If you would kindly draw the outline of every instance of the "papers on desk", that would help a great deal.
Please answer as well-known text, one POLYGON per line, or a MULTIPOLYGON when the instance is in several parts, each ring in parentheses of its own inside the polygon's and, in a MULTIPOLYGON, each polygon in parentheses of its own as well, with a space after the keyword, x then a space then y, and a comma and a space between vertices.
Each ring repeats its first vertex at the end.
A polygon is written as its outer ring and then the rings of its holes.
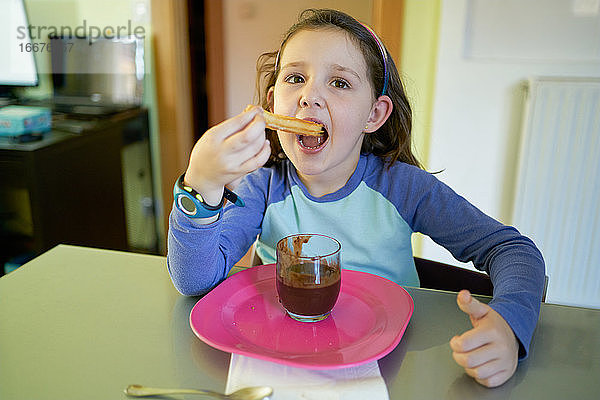
POLYGON ((314 370, 292 367, 232 353, 226 388, 226 393, 230 393, 243 387, 264 385, 273 387, 274 393, 270 400, 294 400, 298 399, 309 400, 360 400, 364 399, 377 400, 388 400, 389 397, 385 383, 381 375, 377 361, 374 361, 354 367, 328 370, 314 370))

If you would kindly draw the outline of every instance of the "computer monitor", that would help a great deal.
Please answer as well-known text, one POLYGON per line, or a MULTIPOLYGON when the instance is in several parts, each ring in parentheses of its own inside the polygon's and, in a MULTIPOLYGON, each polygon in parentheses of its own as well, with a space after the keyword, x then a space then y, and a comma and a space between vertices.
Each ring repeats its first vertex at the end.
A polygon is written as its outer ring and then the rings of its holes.
POLYGON ((87 37, 50 37, 52 52, 51 58, 52 72, 52 78, 55 103, 69 104, 125 105, 136 106, 141 104, 143 91, 144 72, 144 44, 143 39, 132 36, 127 36, 116 38, 102 38, 91 39, 87 37))
POLYGON ((0 63, 0 97, 14 97, 14 89, 18 88, 38 86, 39 80, 35 57, 35 49, 31 41, 30 34, 28 29, 29 23, 25 7, 23 0, 0 0, 0 45, 0 53, 2 60, 0 63))

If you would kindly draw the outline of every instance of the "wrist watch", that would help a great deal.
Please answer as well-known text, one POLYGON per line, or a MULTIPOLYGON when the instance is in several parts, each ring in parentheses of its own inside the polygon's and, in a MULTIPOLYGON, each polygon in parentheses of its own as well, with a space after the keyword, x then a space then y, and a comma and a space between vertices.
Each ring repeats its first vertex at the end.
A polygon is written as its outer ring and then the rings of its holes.
POLYGON ((206 203, 201 195, 192 188, 184 183, 184 174, 182 174, 175 183, 173 191, 175 206, 190 218, 208 218, 218 214, 221 210, 223 206, 225 198, 223 197, 218 205, 212 206, 206 203))
POLYGON ((222 199, 218 205, 212 206, 206 203, 201 195, 191 187, 184 183, 184 178, 185 174, 182 174, 175 183, 173 191, 175 206, 190 218, 208 218, 218 214, 221 210, 226 199, 239 207, 244 207, 245 205, 244 201, 233 192, 225 187, 222 199))

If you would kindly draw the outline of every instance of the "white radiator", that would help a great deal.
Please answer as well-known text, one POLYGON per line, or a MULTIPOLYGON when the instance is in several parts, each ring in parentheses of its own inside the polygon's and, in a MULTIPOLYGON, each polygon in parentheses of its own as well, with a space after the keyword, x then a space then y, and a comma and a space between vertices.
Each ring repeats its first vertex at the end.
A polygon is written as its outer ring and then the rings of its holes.
POLYGON ((549 278, 546 302, 600 308, 600 79, 564 78, 536 78, 529 80, 518 171, 513 223, 522 233, 533 239, 543 253, 549 278))

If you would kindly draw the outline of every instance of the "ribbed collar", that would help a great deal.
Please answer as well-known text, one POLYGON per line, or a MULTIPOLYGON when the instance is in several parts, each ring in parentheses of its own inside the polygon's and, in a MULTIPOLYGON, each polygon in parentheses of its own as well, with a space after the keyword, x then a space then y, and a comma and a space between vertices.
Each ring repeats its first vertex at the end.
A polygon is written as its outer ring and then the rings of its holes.
POLYGON ((288 174, 293 186, 296 183, 306 197, 313 201, 322 203, 336 201, 347 196, 355 190, 363 179, 367 164, 367 156, 362 154, 361 154, 357 165, 353 173, 344 186, 335 192, 327 194, 321 197, 316 197, 310 194, 306 187, 299 178, 296 170, 292 163, 288 160, 288 174))

